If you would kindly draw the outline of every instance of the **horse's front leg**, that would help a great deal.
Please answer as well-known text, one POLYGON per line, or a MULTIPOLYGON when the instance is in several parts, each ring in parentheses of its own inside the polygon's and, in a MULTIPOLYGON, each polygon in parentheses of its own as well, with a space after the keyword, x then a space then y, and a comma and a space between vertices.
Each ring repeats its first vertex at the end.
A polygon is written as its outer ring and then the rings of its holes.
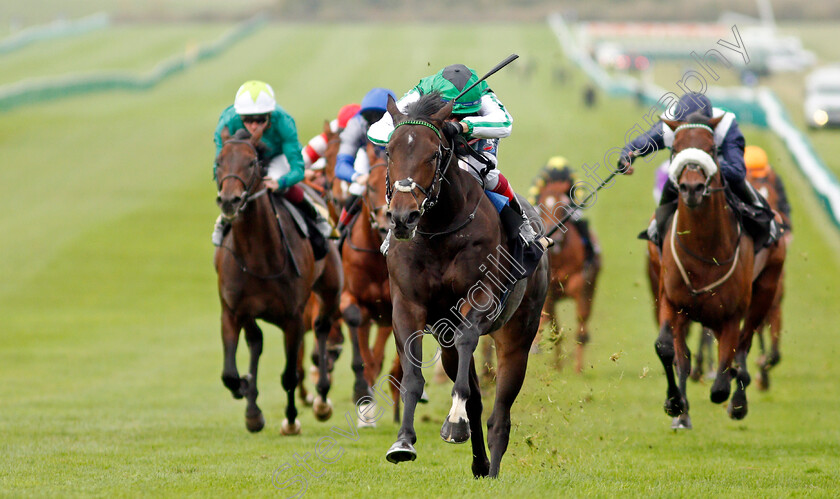
MULTIPOLYGON (((331 385, 330 376, 328 366, 328 359, 329 353, 327 347, 327 340, 332 328, 332 324, 331 315, 321 313, 316 319, 314 323, 314 330, 318 347, 319 360, 318 365, 318 372, 319 376, 316 386, 317 395, 313 403, 313 411, 317 420, 324 421, 328 420, 331 416, 333 411, 332 404, 328 396, 331 385)), ((321 307, 322 312, 326 307, 321 307)))
POLYGON ((722 325, 721 331, 719 339, 718 354, 719 362, 715 380, 711 388, 710 395, 711 402, 719 404, 724 402, 729 398, 731 391, 731 381, 735 374, 732 365, 738 345, 740 336, 740 316, 736 315, 722 325))
POLYGON ((666 374, 667 388, 666 400, 664 406, 665 411, 669 416, 676 417, 683 413, 682 395, 676 383, 674 371, 675 350, 673 330, 672 325, 677 316, 670 301, 661 292, 659 313, 660 321, 660 332, 655 344, 656 352, 662 364, 666 374))
MULTIPOLYGON (((460 328, 454 332, 454 347, 457 352, 457 370, 452 393, 452 406, 442 426, 440 434, 443 439, 450 443, 465 443, 470 437, 470 422, 467 412, 467 402, 471 398, 470 379, 470 367, 473 360, 473 355, 478 343, 479 334, 476 326, 460 328)), ((478 314, 469 313, 466 320, 466 324, 472 324, 478 318, 470 317, 478 314)), ((447 333, 443 333, 438 337, 442 345, 446 342, 447 333)))
POLYGON ((423 333, 425 329, 426 311, 424 307, 403 297, 399 289, 394 286, 392 290, 393 306, 393 325, 397 348, 403 372, 401 383, 403 390, 403 420, 398 435, 397 440, 386 453, 386 458, 389 462, 396 463, 415 460, 417 453, 413 446, 416 441, 416 435, 414 427, 414 414, 416 406, 422 395, 425 382, 422 372, 423 365, 422 358, 422 345, 423 333))
POLYGON ((223 309, 221 319, 221 331, 224 355, 223 371, 221 377, 224 385, 231 391, 232 395, 235 399, 240 399, 244 397, 247 387, 247 383, 244 379, 240 378, 236 363, 236 354, 241 326, 232 310, 223 305, 223 309))
POLYGON ((677 314, 672 321, 672 326, 674 338, 675 360, 679 382, 679 388, 681 395, 682 413, 673 419, 672 425, 672 429, 691 429, 692 425, 690 417, 688 413, 689 409, 689 404, 687 398, 687 381, 691 371, 691 353, 687 344, 686 339, 689 323, 688 318, 682 314, 677 314))
POLYGON ((263 429, 265 422, 262 412, 256 403, 258 394, 257 383, 257 375, 259 360, 263 347, 263 333, 257 325, 255 321, 251 319, 244 324, 246 342, 247 342, 250 353, 250 359, 249 372, 246 376, 247 386, 245 394, 247 400, 247 404, 245 416, 247 429, 252 432, 258 432, 263 429))

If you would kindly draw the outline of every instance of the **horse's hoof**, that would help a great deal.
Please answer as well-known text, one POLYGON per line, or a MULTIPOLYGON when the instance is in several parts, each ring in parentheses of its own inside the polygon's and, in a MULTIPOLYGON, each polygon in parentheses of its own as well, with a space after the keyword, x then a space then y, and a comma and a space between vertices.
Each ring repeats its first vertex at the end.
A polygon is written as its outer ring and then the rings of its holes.
POLYGON ((768 373, 762 369, 759 374, 757 381, 757 389, 760 391, 767 391, 770 385, 770 381, 768 373))
POLYGON ((447 417, 442 426, 440 434, 443 440, 449 443, 459 444, 468 441, 470 437, 470 433, 469 422, 463 419, 459 419, 456 423, 451 423, 449 417, 447 417))
POLYGON ((313 411, 315 416, 318 421, 327 421, 332 415, 333 410, 332 403, 328 397, 325 402, 321 396, 317 396, 314 401, 313 406, 313 411))
POLYGON ((304 403, 305 406, 310 407, 313 405, 316 397, 313 393, 308 393, 306 396, 304 403))
POLYGON ((245 420, 246 422, 246 427, 249 432, 254 433, 261 431, 265 425, 265 420, 263 414, 260 412, 253 416, 246 416, 245 420))
POLYGON ((702 371, 698 369, 693 369, 690 374, 689 377, 692 381, 697 382, 701 381, 702 375, 702 371))
POLYGON ((295 420, 295 425, 291 425, 285 417, 281 424, 281 434, 288 436, 295 435, 299 435, 301 431, 301 424, 299 420, 295 420))
POLYGON ((693 428, 690 417, 687 413, 674 418, 673 418, 672 422, 671 429, 676 430, 690 430, 693 428))
POLYGON ((372 419, 371 415, 376 413, 376 403, 371 403, 369 404, 363 404, 357 407, 357 428, 376 428, 376 419, 372 419))
POLYGON ((223 383, 227 389, 228 388, 232 395, 236 399, 242 399, 245 394, 246 383, 245 379, 235 376, 225 376, 223 373, 222 378, 223 383))
POLYGON ((731 419, 736 420, 741 420, 745 418, 747 414, 748 410, 747 403, 745 399, 744 401, 740 402, 730 401, 727 410, 731 419))
POLYGON ((710 393, 710 398, 713 403, 719 404, 725 402, 729 397, 731 393, 731 389, 730 382, 727 375, 716 379, 712 387, 710 393))
POLYGON ((386 453, 386 461, 396 464, 403 462, 415 461, 417 455, 416 451, 410 443, 402 441, 396 441, 386 453))
POLYGON ((672 397, 668 398, 664 404, 664 409, 667 415, 675 418, 678 417, 684 413, 685 409, 681 399, 678 397, 672 397))
POLYGON ((425 389, 424 389, 418 401, 420 403, 426 404, 429 402, 429 398, 427 393, 425 389))

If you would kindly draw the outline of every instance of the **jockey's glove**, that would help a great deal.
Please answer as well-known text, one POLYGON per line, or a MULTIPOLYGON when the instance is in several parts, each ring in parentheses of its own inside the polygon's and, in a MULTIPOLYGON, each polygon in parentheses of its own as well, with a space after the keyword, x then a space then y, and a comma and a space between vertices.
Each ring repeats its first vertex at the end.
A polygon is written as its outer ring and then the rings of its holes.
POLYGON ((444 122, 443 129, 443 133, 450 141, 455 139, 459 135, 463 133, 463 129, 459 122, 446 121, 448 122, 444 122))
POLYGON ((623 149, 620 155, 617 163, 617 167, 620 173, 624 173, 632 164, 637 157, 634 150, 623 149))

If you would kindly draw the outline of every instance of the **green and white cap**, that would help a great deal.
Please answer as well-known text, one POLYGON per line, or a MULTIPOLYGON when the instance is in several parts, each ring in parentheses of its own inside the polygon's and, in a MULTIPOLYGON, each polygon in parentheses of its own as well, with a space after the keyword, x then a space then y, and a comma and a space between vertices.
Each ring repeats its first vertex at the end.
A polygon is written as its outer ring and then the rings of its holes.
POLYGON ((240 115, 246 115, 263 114, 275 111, 276 103, 273 89, 267 83, 259 81, 253 80, 244 83, 239 89, 236 94, 234 105, 235 112, 240 115))
MULTIPOLYGON (((423 94, 439 92, 444 101, 451 101, 464 89, 478 81, 478 77, 473 70, 462 64, 454 64, 446 67, 434 75, 425 78, 417 85, 417 89, 423 94)), ((488 87, 486 82, 482 81, 454 102, 453 113, 458 114, 466 114, 473 113, 479 110, 481 106, 481 97, 488 87)))

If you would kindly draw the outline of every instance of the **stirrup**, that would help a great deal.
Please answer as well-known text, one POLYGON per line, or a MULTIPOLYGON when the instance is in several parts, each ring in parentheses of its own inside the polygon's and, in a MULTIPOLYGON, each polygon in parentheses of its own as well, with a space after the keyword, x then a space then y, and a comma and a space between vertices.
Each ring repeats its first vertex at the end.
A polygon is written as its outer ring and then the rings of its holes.
POLYGON ((525 246, 528 246, 536 240, 538 236, 531 225, 527 219, 523 219, 523 223, 520 227, 520 231, 519 236, 522 240, 525 246))

